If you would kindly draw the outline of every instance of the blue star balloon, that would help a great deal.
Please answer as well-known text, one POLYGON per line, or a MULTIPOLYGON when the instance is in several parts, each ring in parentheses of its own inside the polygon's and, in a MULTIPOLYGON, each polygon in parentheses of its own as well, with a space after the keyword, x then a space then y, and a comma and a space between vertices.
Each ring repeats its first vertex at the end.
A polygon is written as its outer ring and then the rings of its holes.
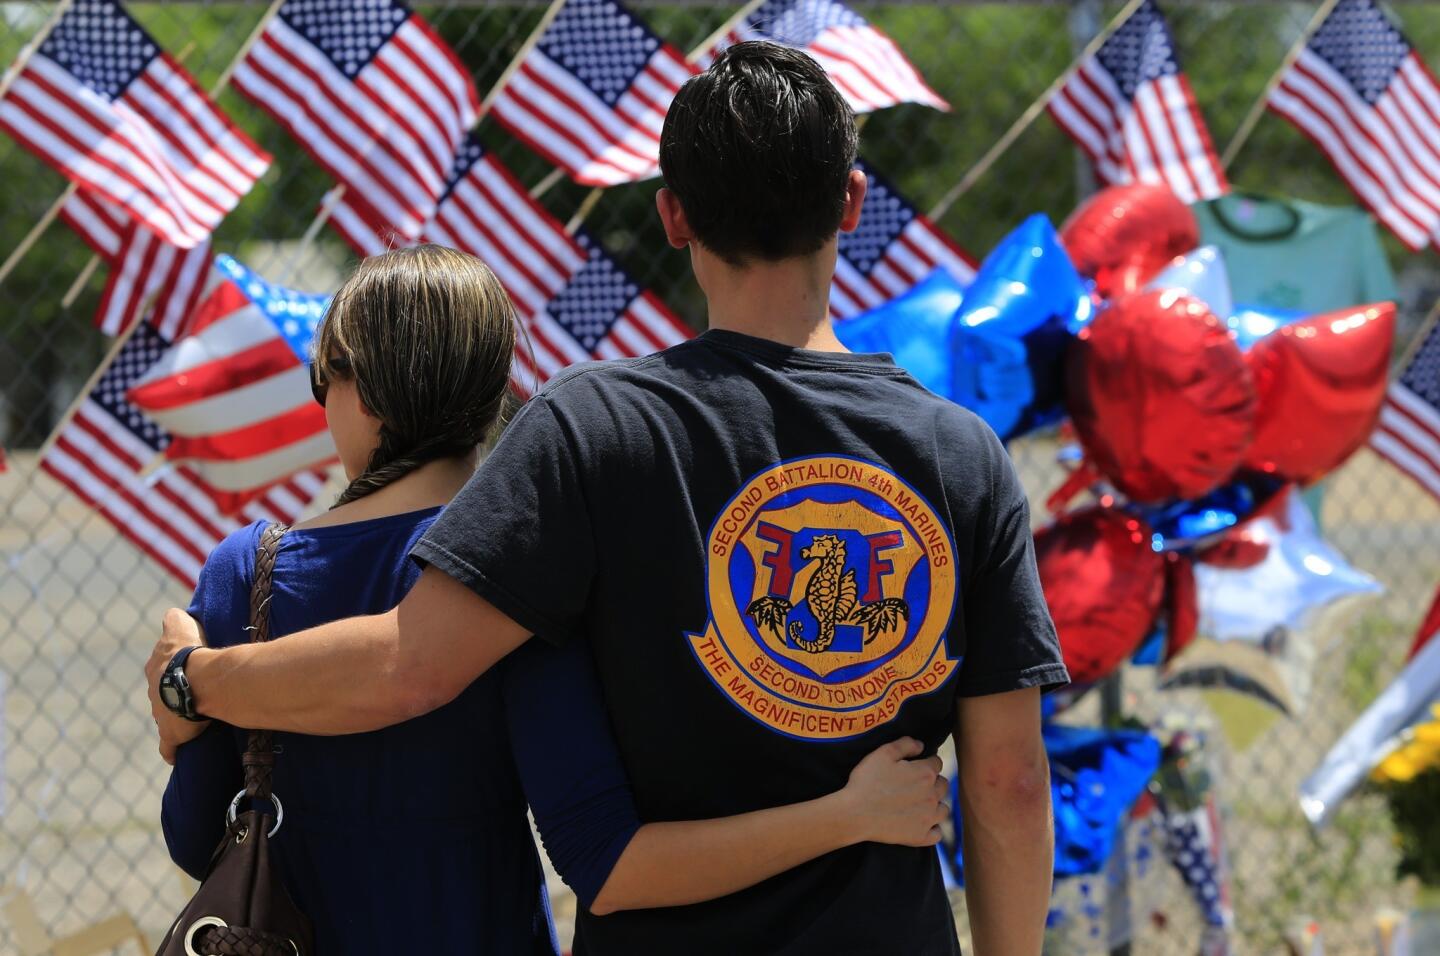
POLYGON ((1002 438, 1010 438, 1063 417, 1062 366, 1065 351, 1074 335, 1093 315, 1093 301, 1047 217, 1036 213, 1005 237, 986 259, 966 292, 956 319, 954 343, 956 359, 950 398, 981 415, 1002 438))
POLYGON ((945 397, 952 397, 950 388, 953 364, 951 339, 954 316, 962 301, 963 285, 942 267, 937 267, 924 279, 905 293, 863 314, 835 323, 835 334, 848 349, 859 352, 888 352, 925 387, 945 397))

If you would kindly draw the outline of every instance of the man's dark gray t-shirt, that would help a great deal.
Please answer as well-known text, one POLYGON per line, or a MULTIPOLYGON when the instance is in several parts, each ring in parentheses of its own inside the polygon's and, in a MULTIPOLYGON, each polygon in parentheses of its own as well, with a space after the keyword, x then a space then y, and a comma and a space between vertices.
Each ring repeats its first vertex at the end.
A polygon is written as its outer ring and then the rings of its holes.
MULTIPOLYGON (((560 376, 522 409, 488 460, 415 548, 415 557, 439 567, 547 642, 588 641, 642 821, 711 818, 812 799, 844 787, 852 767, 875 747, 905 734, 920 739, 931 753, 954 728, 957 697, 1060 684, 1067 679, 1035 569, 1026 498, 1002 445, 976 416, 925 390, 886 356, 823 353, 713 329, 690 342, 646 358, 578 367, 560 376)), ((579 918, 576 952, 589 954, 958 953, 958 942, 934 850, 866 843, 835 852, 731 896, 698 905, 579 918)))

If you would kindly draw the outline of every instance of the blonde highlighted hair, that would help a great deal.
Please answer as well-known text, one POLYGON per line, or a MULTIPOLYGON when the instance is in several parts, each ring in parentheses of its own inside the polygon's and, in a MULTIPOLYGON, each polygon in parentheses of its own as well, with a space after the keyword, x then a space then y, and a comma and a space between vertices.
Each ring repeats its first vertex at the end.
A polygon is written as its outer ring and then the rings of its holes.
POLYGON ((431 244, 395 250, 363 260, 337 293, 315 338, 315 373, 322 382, 353 377, 363 404, 380 421, 379 442, 364 472, 351 481, 336 504, 362 498, 433 460, 467 454, 486 441, 499 421, 510 376, 517 326, 513 304, 495 275, 479 258, 431 244), (334 358, 343 358, 348 369, 337 368, 334 358))

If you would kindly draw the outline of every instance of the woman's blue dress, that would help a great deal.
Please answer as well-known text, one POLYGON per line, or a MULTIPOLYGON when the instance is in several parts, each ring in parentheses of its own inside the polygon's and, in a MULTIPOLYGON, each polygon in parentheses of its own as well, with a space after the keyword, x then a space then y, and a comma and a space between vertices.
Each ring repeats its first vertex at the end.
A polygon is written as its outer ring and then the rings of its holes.
MULTIPOLYGON (((272 844, 280 870, 299 907, 314 921, 319 956, 410 953, 551 955, 557 950, 539 861, 526 814, 527 797, 552 859, 583 904, 592 900, 639 824, 586 650, 558 650, 533 640, 473 683, 452 703, 417 719, 371 733, 326 737, 278 732, 274 790, 284 806, 284 823, 272 844)), ((329 621, 388 610, 400 601, 421 572, 408 553, 440 511, 432 510, 288 533, 278 553, 271 600, 272 632, 277 638, 329 621)), ((163 799, 163 830, 173 859, 199 879, 224 831, 224 811, 243 784, 240 759, 246 732, 217 723, 180 751, 163 799)), ((206 561, 190 608, 213 647, 245 642, 255 549, 264 525, 258 522, 227 537, 206 561)))

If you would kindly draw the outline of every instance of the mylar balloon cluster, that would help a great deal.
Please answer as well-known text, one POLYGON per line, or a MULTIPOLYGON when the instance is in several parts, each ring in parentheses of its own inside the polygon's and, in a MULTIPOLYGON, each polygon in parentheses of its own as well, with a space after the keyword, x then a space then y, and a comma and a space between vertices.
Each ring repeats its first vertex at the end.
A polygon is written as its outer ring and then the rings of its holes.
MULTIPOLYGON (((1394 333, 1394 305, 1380 302, 1311 316, 1233 301, 1223 256, 1215 247, 1199 247, 1199 227, 1192 212, 1165 186, 1135 184, 1104 189, 1081 206, 1057 233, 1045 216, 1033 215, 999 243, 967 287, 942 270, 876 310, 837 324, 837 335, 850 349, 890 352, 927 387, 975 411, 1005 440, 1068 416, 1084 455, 1081 464, 1049 503, 1057 511, 1087 486, 1098 491, 1102 505, 1063 515, 1035 537, 1040 575, 1072 677, 1078 683, 1099 680, 1132 654, 1160 622, 1169 637, 1163 659, 1172 659, 1193 636, 1232 641, 1234 633, 1215 627, 1221 592, 1209 587, 1212 564, 1200 550, 1244 529, 1269 504, 1290 500, 1286 489, 1323 478, 1365 442, 1380 413, 1394 333)), ((1278 577, 1249 573, 1257 606, 1278 577)), ((1265 698, 1288 707, 1297 695, 1266 692, 1265 698)), ((1303 589, 1300 599, 1313 609, 1321 596, 1303 589)), ((1301 638, 1313 628, 1291 627, 1301 638)))

